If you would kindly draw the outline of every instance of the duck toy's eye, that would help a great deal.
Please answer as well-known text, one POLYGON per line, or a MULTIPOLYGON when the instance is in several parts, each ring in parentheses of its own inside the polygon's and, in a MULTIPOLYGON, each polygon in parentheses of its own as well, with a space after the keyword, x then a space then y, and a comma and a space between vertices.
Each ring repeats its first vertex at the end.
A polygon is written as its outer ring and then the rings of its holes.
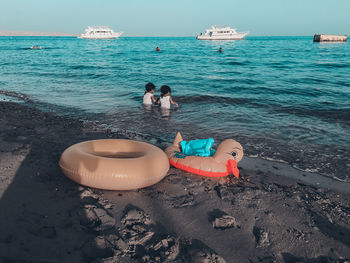
POLYGON ((237 155, 237 151, 236 153, 235 151, 230 154, 234 157, 238 156, 237 155))

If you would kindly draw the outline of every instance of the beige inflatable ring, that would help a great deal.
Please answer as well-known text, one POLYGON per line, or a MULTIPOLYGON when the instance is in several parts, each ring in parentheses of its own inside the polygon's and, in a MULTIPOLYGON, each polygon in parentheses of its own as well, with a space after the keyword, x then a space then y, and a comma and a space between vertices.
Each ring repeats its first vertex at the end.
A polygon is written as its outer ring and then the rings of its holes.
POLYGON ((71 146, 64 151, 59 162, 59 164, 64 174, 72 180, 82 185, 97 188, 109 190, 127 190, 143 188, 157 183, 165 177, 169 168, 169 162, 165 153, 157 147, 147 143, 137 141, 120 139, 106 139, 104 140, 94 140, 79 143, 71 146))

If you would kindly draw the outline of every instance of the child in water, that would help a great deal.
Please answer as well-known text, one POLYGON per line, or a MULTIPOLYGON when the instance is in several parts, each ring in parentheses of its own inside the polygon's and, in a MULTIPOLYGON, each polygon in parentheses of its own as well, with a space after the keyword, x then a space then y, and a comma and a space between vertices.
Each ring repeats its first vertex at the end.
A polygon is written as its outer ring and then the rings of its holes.
POLYGON ((154 101, 155 102, 156 102, 156 98, 155 100, 153 93, 155 92, 155 85, 152 83, 150 82, 145 85, 145 92, 143 98, 143 104, 148 105, 152 105, 154 101))
POLYGON ((169 109, 171 108, 171 104, 175 105, 175 107, 178 107, 178 104, 172 100, 171 96, 171 89, 169 86, 165 85, 163 85, 160 90, 161 91, 161 95, 159 101, 156 102, 159 104, 160 104, 161 108, 169 109))

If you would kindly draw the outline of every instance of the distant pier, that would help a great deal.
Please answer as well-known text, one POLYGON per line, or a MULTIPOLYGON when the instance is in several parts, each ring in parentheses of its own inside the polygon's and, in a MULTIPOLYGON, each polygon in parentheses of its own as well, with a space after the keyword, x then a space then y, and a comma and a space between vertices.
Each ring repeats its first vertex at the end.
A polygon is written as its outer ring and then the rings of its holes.
POLYGON ((335 35, 319 34, 315 34, 314 37, 313 41, 316 42, 346 42, 347 40, 347 35, 335 35))

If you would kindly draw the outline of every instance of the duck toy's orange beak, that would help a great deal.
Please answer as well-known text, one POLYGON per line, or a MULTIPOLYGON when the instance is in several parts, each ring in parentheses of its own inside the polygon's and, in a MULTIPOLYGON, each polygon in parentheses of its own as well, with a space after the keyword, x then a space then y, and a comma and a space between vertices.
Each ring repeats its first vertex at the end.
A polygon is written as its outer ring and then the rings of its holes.
POLYGON ((239 170, 237 166, 237 162, 234 160, 228 160, 228 161, 227 165, 230 172, 232 172, 233 175, 237 178, 239 178, 239 170))

